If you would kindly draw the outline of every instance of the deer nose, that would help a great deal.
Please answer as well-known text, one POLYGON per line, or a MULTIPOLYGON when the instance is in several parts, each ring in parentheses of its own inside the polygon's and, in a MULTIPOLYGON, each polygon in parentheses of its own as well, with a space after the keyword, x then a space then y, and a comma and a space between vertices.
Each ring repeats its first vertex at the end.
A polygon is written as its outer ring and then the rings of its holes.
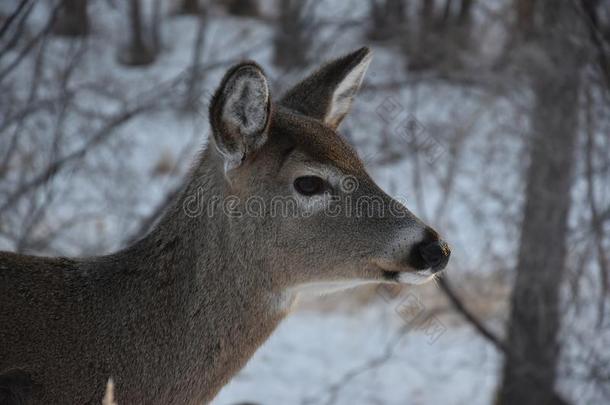
POLYGON ((432 272, 437 272, 443 270, 446 266, 450 257, 451 251, 447 243, 441 240, 439 240, 423 245, 419 247, 419 252, 427 265, 431 268, 432 272))

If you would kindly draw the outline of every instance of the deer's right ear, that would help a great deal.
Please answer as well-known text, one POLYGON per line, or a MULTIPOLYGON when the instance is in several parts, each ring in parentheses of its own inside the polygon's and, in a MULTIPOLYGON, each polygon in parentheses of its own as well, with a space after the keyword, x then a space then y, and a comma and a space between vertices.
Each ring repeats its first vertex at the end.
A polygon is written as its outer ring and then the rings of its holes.
POLYGON ((229 170, 240 165, 251 153, 261 147, 267 141, 267 130, 270 114, 270 100, 268 84, 262 69, 256 64, 252 62, 244 62, 233 67, 225 75, 210 104, 210 120, 215 146, 225 159, 225 169, 229 170))

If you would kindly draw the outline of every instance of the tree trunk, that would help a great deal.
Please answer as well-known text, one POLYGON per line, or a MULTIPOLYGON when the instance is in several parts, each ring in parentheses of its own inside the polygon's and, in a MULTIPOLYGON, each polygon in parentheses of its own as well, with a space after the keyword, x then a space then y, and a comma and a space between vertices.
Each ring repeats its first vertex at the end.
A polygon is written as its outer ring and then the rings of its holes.
POLYGON ((452 0, 445 0, 445 4, 442 15, 438 23, 440 29, 444 29, 445 28, 449 25, 452 13, 452 0))
POLYGON ((418 9, 419 17, 416 25, 409 26, 410 32, 406 37, 403 44, 403 51, 406 56, 408 62, 406 66, 407 70, 412 71, 419 71, 427 69, 432 66, 438 55, 438 47, 434 47, 435 27, 434 21, 436 11, 434 2, 425 0, 420 0, 418 9))
POLYGON ((458 17, 458 25, 463 26, 468 26, 470 25, 473 0, 462 0, 460 6, 458 17))
POLYGON ((520 34, 525 38, 530 36, 534 29, 534 17, 536 5, 536 0, 515 0, 514 6, 516 10, 517 24, 517 28, 520 34))
POLYGON ((131 33, 130 44, 125 50, 121 61, 126 65, 135 66, 147 65, 153 62, 155 58, 154 52, 150 49, 148 44, 144 41, 144 29, 141 14, 140 0, 130 0, 129 4, 130 10, 130 25, 131 33))
POLYGON ((85 36, 89 34, 89 22, 87 10, 87 0, 62 0, 61 7, 54 29, 54 34, 72 37, 85 36))
POLYGON ((525 203, 515 283, 511 298, 511 310, 507 337, 509 352, 505 360, 502 385, 498 397, 499 404, 540 405, 558 403, 554 393, 560 349, 559 338, 561 318, 560 291, 565 270, 567 223, 571 203, 570 192, 578 125, 579 59, 569 35, 576 33, 574 19, 570 20, 570 2, 549 2, 540 9, 542 25, 534 38, 542 58, 528 65, 535 95, 535 103, 532 113, 529 158, 530 164, 526 180, 525 203))
POLYGON ((227 0, 227 9, 229 13, 234 15, 241 16, 246 16, 255 17, 259 16, 260 11, 258 5, 257 0, 227 0))
POLYGON ((401 33, 404 33, 407 23, 406 4, 405 0, 371 0, 369 6, 370 22, 370 26, 367 31, 367 35, 370 40, 377 41, 382 41, 395 39, 400 37, 401 33))
POLYGON ((199 17, 199 22, 193 50, 193 58, 190 73, 188 79, 183 107, 186 112, 197 112, 201 113, 204 111, 203 104, 201 101, 202 95, 201 85, 202 81, 201 61, 205 40, 206 17, 203 12, 199 17))
POLYGON ((199 0, 183 0, 181 3, 179 10, 179 13, 186 14, 199 14, 201 11, 199 3, 199 0))
POLYGON ((154 0, 153 7, 153 11, 151 31, 152 49, 155 54, 159 54, 163 45, 162 30, 161 28, 163 19, 162 12, 162 0, 154 0))
POLYGON ((275 64, 288 70, 305 66, 307 65, 312 42, 310 37, 311 25, 311 19, 305 15, 305 9, 308 3, 298 0, 282 0, 279 5, 280 11, 277 21, 273 41, 273 60, 275 64))

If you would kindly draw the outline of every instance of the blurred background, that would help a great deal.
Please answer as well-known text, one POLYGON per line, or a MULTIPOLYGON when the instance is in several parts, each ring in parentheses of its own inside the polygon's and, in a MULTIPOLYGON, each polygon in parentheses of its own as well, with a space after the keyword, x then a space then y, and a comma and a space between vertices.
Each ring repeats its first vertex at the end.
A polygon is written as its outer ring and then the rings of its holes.
POLYGON ((452 244, 453 256, 446 276, 432 285, 405 288, 369 287, 323 297, 307 297, 212 404, 221 405, 245 401, 260 404, 610 404, 610 2, 606 0, 344 0, 54 0, 3 0, 0 5, 0 249, 39 255, 89 256, 111 252, 142 236, 165 209, 208 136, 207 103, 227 66, 246 58, 260 62, 269 76, 275 97, 322 62, 368 44, 375 56, 352 112, 340 129, 343 135, 355 146, 376 182, 440 232, 452 244))

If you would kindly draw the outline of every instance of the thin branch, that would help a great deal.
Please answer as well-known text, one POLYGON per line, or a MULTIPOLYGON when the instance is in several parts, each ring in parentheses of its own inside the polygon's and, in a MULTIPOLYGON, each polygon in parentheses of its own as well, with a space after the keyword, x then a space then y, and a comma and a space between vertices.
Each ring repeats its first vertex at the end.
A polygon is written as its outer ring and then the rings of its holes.
POLYGON ((606 88, 610 90, 610 63, 608 60, 608 54, 607 45, 604 40, 603 35, 600 31, 597 16, 595 9, 595 2, 584 0, 580 0, 580 3, 575 4, 575 8, 579 11, 583 20, 584 20, 588 30, 590 39, 596 50, 598 62, 602 76, 606 84, 606 88))
POLYGON ((0 29, 0 39, 6 33, 13 22, 19 15, 21 12, 30 1, 31 0, 22 0, 13 13, 10 14, 0 29))
POLYGON ((316 397, 303 398, 302 405, 316 404, 320 403, 321 398, 325 393, 329 394, 328 400, 324 403, 327 405, 331 405, 336 403, 339 394, 343 387, 352 380, 362 374, 373 369, 377 368, 390 360, 394 353, 398 342, 403 338, 405 333, 409 330, 409 326, 405 325, 399 329, 386 345, 383 352, 380 355, 370 359, 363 364, 352 369, 347 372, 338 380, 327 387, 324 393, 316 397))
POLYGON ((601 292, 598 304, 598 328, 603 324, 605 312, 606 292, 610 285, 609 280, 610 276, 608 259, 603 245, 604 235, 603 227, 596 201, 594 186, 594 159, 593 152, 595 148, 594 141, 594 131, 591 127, 592 122, 591 109, 593 104, 590 93, 587 92, 586 103, 587 101, 586 114, 587 123, 586 126, 585 171, 588 204, 591 216, 591 225, 595 239, 595 245, 597 252, 597 259, 600 270, 601 286, 601 292))
POLYGON ((57 5, 53 10, 50 16, 49 20, 44 28, 36 35, 30 41, 22 50, 13 61, 0 72, 0 82, 2 82, 9 73, 16 67, 20 64, 20 63, 35 46, 35 45, 49 33, 55 23, 59 11, 62 5, 57 5))
POLYGON ((145 111, 153 109, 151 105, 140 106, 117 115, 114 119, 96 132, 82 147, 55 161, 44 171, 29 181, 24 183, 20 188, 10 195, 0 208, 0 215, 14 204, 28 192, 34 188, 46 183, 61 171, 63 167, 85 156, 90 149, 100 144, 112 135, 115 130, 135 116, 145 111))
POLYGON ((509 349, 505 342, 489 329, 468 309, 466 307, 450 285, 445 277, 440 277, 438 280, 438 284, 442 290, 458 312, 486 339, 505 355, 509 353, 509 349))

